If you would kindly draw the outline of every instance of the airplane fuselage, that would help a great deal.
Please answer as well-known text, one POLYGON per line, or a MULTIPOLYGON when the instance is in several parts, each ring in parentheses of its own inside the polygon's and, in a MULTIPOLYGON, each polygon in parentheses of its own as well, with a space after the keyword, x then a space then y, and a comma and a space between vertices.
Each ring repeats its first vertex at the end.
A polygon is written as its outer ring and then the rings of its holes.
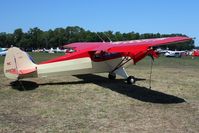
MULTIPOLYGON (((119 57, 117 58, 100 61, 94 61, 89 57, 82 57, 84 58, 80 58, 68 60, 63 61, 55 62, 50 63, 42 64, 37 65, 38 77, 48 76, 59 75, 70 75, 85 74, 96 73, 111 72, 115 67, 116 69, 117 65, 121 63, 124 57, 119 57)), ((126 66, 130 63, 128 63, 124 66, 126 66)))

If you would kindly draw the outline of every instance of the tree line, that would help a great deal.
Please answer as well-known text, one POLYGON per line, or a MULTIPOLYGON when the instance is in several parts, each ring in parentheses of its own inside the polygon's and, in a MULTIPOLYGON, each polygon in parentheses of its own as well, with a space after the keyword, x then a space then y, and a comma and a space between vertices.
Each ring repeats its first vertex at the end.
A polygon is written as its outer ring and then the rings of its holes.
MULTIPOLYGON (((187 35, 179 34, 172 34, 148 33, 142 34, 134 32, 125 33, 109 31, 101 32, 92 32, 88 30, 86 30, 78 26, 69 26, 65 28, 57 28, 53 30, 51 29, 47 31, 42 30, 37 27, 33 28, 31 28, 26 32, 22 32, 24 31, 20 28, 16 29, 13 33, 9 33, 1 32, 0 35, 0 47, 5 47, 16 46, 27 50, 28 49, 32 49, 53 48, 60 47, 64 45, 65 44, 67 44, 75 42, 100 42, 103 40, 109 42, 110 40, 113 41, 117 41, 134 40, 141 39, 158 38, 162 37, 181 36, 185 36, 187 35)), ((195 47, 194 45, 194 41, 183 43, 181 45, 177 45, 177 44, 166 46, 161 46, 165 48, 168 47, 169 49, 176 50, 189 50, 195 47)))

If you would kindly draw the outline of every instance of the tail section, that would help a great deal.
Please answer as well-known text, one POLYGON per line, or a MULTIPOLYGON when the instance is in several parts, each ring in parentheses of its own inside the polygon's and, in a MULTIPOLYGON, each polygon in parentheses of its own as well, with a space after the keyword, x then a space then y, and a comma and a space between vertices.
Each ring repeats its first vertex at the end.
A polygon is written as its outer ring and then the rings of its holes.
POLYGON ((4 63, 4 73, 7 78, 12 79, 19 79, 26 78, 37 77, 37 65, 32 62, 27 53, 19 49, 19 48, 14 47, 9 49, 6 55, 4 63))

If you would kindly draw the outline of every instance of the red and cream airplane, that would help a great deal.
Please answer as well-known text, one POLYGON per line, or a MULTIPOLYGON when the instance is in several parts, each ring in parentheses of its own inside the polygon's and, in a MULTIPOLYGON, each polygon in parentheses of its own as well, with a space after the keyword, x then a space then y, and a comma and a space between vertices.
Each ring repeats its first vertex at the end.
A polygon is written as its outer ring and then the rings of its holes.
POLYGON ((177 36, 179 37, 172 37, 151 39, 137 40, 128 41, 112 42, 82 42, 65 45, 68 49, 66 55, 37 64, 33 63, 31 59, 29 58, 28 54, 18 48, 14 47, 10 48, 5 58, 4 65, 4 73, 7 78, 16 80, 21 79, 27 78, 42 77, 60 75, 74 75, 83 74, 98 73, 102 73, 107 72, 110 79, 115 79, 117 74, 127 80, 127 83, 131 84, 135 82, 134 76, 129 76, 124 69, 129 65, 131 60, 133 61, 133 64, 135 64, 146 56, 150 55, 157 58, 156 52, 152 48, 152 47, 161 45, 165 45, 182 42, 189 41, 192 39, 188 37, 183 37, 177 36))

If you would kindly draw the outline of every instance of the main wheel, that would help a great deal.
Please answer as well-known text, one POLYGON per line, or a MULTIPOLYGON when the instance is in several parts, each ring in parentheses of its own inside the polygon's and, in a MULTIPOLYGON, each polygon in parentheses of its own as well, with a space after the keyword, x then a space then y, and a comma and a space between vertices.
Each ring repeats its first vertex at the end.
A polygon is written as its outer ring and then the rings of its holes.
POLYGON ((129 76, 127 79, 127 84, 135 84, 135 77, 133 76, 129 76))
POLYGON ((116 79, 116 74, 114 73, 109 73, 108 76, 108 78, 112 80, 116 79))

